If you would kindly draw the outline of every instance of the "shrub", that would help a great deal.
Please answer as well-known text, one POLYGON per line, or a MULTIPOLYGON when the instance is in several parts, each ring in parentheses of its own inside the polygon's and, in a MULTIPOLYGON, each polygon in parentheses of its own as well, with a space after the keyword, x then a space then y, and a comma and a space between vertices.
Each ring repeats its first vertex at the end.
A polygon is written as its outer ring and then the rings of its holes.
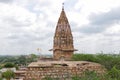
POLYGON ((113 79, 118 79, 116 80, 120 79, 120 70, 116 69, 115 65, 108 73, 109 76, 113 79))
POLYGON ((4 80, 1 78, 0 76, 0 80, 4 80))
POLYGON ((2 73, 2 77, 8 79, 6 80, 10 80, 12 77, 13 79, 15 75, 13 71, 9 70, 7 70, 7 71, 2 73))
POLYGON ((76 76, 72 77, 72 80, 80 80, 80 77, 76 76))
POLYGON ((7 68, 11 68, 15 66, 13 63, 9 62, 5 64, 4 67, 7 68))
POLYGON ((79 61, 87 61, 96 62, 97 59, 96 56, 95 56, 91 54, 74 54, 72 58, 72 60, 79 61))

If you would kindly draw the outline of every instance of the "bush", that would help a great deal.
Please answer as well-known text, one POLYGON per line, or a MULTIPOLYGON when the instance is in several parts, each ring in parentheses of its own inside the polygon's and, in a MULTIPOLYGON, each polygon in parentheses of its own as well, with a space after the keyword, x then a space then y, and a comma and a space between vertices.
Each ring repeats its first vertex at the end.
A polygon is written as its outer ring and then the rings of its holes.
POLYGON ((72 58, 72 60, 77 61, 87 61, 99 63, 103 65, 103 67, 104 65, 107 70, 111 70, 115 65, 117 69, 120 69, 120 55, 115 54, 117 55, 107 54, 74 54, 72 58))
POLYGON ((118 79, 116 80, 120 79, 120 70, 116 69, 115 65, 108 73, 109 76, 113 79, 118 79))
POLYGON ((72 58, 72 60, 79 61, 87 61, 96 62, 97 60, 96 56, 95 56, 91 54, 74 54, 72 58))
POLYGON ((15 77, 15 75, 13 71, 9 70, 7 70, 7 71, 2 73, 2 77, 8 79, 6 80, 10 80, 10 79, 15 77))
POLYGON ((80 61, 88 61, 100 63, 101 65, 105 66, 105 67, 107 70, 108 71, 107 74, 104 75, 99 77, 100 76, 96 76, 94 73, 89 73, 91 74, 87 73, 90 74, 86 76, 79 79, 80 80, 120 80, 120 54, 113 54, 115 55, 111 54, 74 54, 72 58, 73 60, 80 61))
POLYGON ((72 77, 72 80, 80 80, 80 77, 76 76, 72 77))
POLYGON ((0 80, 4 80, 1 78, 0 76, 0 80))
POLYGON ((5 64, 4 67, 7 68, 11 68, 16 66, 12 63, 9 62, 5 64))

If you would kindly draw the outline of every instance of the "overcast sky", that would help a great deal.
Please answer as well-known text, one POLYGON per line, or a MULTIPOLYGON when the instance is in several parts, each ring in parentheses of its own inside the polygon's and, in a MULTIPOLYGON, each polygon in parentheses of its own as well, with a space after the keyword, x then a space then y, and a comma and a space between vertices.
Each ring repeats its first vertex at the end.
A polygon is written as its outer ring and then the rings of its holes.
POLYGON ((119 53, 120 51, 120 0, 0 0, 0 55, 14 55, 27 54, 34 53, 38 54, 37 48, 40 48, 41 50, 40 52, 43 54, 49 54, 53 53, 47 50, 52 49, 53 43, 53 38, 57 22, 60 15, 61 10, 63 1, 66 4, 64 5, 66 14, 70 23, 74 39, 74 47, 80 51, 77 52, 86 53, 97 53, 102 51, 106 53, 110 53, 114 52, 115 53, 119 53))

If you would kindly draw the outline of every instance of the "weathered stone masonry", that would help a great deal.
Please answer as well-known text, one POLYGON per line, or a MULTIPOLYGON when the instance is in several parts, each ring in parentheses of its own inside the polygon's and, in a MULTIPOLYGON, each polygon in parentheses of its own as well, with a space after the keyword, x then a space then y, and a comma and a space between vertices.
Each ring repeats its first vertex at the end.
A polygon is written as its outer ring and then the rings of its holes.
POLYGON ((69 79, 69 78, 77 75, 78 76, 82 76, 83 74, 86 70, 89 71, 95 71, 99 74, 104 73, 104 69, 105 70, 100 64, 90 62, 82 61, 63 61, 65 62, 57 61, 50 61, 45 62, 35 62, 31 63, 28 67, 28 70, 25 75, 26 75, 25 80, 31 80, 35 79, 36 80, 40 80, 46 77, 56 78, 60 78, 62 79, 66 78, 69 79))

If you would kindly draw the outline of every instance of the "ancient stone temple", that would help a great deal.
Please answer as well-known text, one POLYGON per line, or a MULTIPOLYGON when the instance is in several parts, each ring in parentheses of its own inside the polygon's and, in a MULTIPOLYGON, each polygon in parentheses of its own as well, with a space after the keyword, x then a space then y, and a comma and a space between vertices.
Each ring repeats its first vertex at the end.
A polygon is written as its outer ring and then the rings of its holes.
POLYGON ((67 18, 64 10, 64 6, 63 5, 62 10, 57 24, 55 33, 54 38, 53 54, 53 58, 56 60, 62 60, 60 59, 64 60, 62 59, 69 60, 70 60, 72 56, 74 51, 73 38, 69 22, 67 18))
POLYGON ((72 56, 74 51, 75 51, 73 44, 73 38, 69 23, 64 10, 64 7, 62 7, 62 10, 57 24, 55 33, 54 38, 54 45, 52 51, 53 49, 53 60, 48 59, 46 60, 47 59, 42 59, 36 62, 33 62, 29 64, 25 73, 24 74, 24 80, 46 80, 46 78, 52 78, 54 80, 72 80, 72 77, 78 76, 79 77, 84 76, 84 72, 87 71, 94 71, 99 74, 101 74, 105 73, 105 68, 101 65, 100 64, 86 61, 74 61, 70 60, 72 56))

